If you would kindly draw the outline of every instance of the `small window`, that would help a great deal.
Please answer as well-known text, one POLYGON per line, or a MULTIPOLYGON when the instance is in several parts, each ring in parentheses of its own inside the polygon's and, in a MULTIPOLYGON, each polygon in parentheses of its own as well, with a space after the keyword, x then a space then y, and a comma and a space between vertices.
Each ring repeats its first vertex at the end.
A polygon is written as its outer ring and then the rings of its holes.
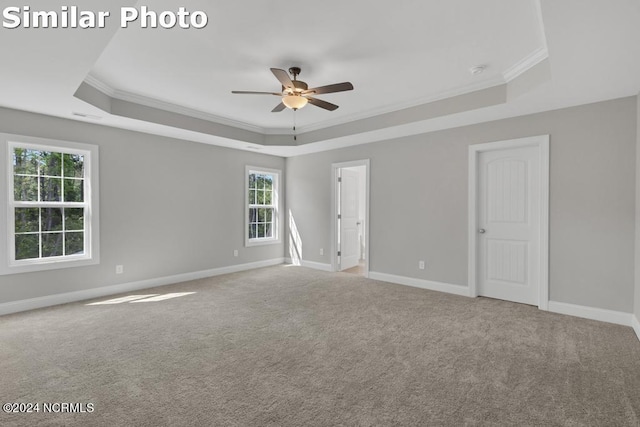
POLYGON ((48 141, 33 143, 31 138, 19 138, 7 140, 7 188, 7 236, 9 240, 4 273, 21 272, 84 265, 97 262, 97 181, 97 164, 93 163, 97 154, 97 147, 80 144, 48 141))
POLYGON ((280 171, 275 170, 246 167, 246 212, 247 216, 246 233, 246 246, 250 246, 262 244, 275 243, 279 242, 278 225, 278 201, 279 181, 280 171))

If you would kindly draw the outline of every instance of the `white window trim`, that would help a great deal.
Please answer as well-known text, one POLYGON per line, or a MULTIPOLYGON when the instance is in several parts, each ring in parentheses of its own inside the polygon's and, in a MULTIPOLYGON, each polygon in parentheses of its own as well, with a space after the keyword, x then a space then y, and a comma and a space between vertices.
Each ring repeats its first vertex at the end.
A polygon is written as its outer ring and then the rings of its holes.
POLYGON ((280 204, 279 200, 280 186, 282 174, 281 170, 246 165, 245 170, 245 198, 245 213, 243 223, 245 230, 245 247, 259 246, 264 245, 276 244, 280 243, 280 204), (274 223, 274 237, 268 238, 258 238, 250 239, 249 236, 248 224, 249 218, 249 175, 251 172, 258 173, 264 173, 273 175, 274 179, 273 204, 275 208, 273 217, 274 223))
POLYGON ((0 141, 3 146, 0 150, 0 162, 6 169, 6 174, 0 174, 0 198, 7 209, 0 209, 0 235, 5 236, 5 242, 0 242, 0 275, 5 275, 75 267, 99 264, 99 151, 98 146, 73 142, 6 134, 0 134, 0 141), (15 252, 13 182, 13 169, 12 164, 13 150, 16 147, 35 148, 66 153, 82 153, 85 157, 85 177, 84 188, 85 200, 89 201, 85 215, 85 220, 89 224, 85 233, 85 254, 76 256, 53 257, 43 259, 15 260, 15 252))

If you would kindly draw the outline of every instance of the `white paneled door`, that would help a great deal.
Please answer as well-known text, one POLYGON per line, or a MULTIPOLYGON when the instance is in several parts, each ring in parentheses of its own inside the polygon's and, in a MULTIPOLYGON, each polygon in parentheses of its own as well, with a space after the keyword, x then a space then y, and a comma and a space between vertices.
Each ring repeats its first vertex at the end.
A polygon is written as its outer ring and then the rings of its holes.
POLYGON ((347 169, 341 169, 341 175, 339 189, 340 198, 339 209, 339 232, 340 270, 348 269, 358 265, 360 256, 360 249, 358 223, 359 207, 359 176, 358 172, 347 169))
POLYGON ((479 295, 533 305, 538 305, 540 280, 539 274, 541 209, 541 187, 539 149, 535 145, 480 152, 478 159, 478 218, 477 238, 478 246, 478 272, 477 282, 479 295))

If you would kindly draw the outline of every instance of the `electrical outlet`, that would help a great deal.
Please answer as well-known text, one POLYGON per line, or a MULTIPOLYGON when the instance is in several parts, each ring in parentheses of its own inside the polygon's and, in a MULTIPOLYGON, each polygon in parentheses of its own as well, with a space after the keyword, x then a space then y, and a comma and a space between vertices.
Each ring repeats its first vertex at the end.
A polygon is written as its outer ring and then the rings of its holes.
POLYGON ((237 249, 236 248, 233 252, 233 256, 236 257, 238 257, 239 253, 237 249))
POLYGON ((116 270, 116 274, 123 274, 124 270, 124 269, 123 265, 116 265, 115 272, 116 270))
POLYGON ((425 268, 425 261, 420 260, 419 263, 419 267, 417 267, 421 270, 424 270, 425 268))
POLYGON ((321 256, 324 255, 324 249, 322 248, 320 248, 319 252, 321 256))

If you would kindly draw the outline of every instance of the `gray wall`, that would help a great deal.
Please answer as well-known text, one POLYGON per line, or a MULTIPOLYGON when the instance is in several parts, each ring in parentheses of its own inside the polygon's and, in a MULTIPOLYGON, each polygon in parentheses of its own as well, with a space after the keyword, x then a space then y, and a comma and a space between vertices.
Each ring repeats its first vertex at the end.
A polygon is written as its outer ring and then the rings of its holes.
POLYGON ((467 286, 467 239, 468 145, 550 133, 550 300, 626 312, 633 312, 634 283, 636 116, 636 97, 622 99, 486 123, 287 159, 287 208, 295 219, 301 240, 304 260, 330 264, 330 167, 331 163, 370 158, 371 163, 370 234, 370 271, 467 286), (418 260, 426 260, 427 269, 418 271, 418 260), (319 254, 319 248, 325 248, 325 256, 319 254))
POLYGON ((636 164, 636 232, 635 261, 635 296, 634 311, 636 318, 640 320, 640 93, 637 97, 637 125, 636 164))
MULTIPOLYGON (((635 217, 636 185, 636 143, 640 146, 638 97, 628 98, 425 134, 287 159, 285 176, 287 209, 293 214, 302 242, 304 260, 330 264, 330 163, 371 158, 371 271, 463 285, 467 282, 467 147, 471 144, 543 134, 551 134, 550 276, 552 300, 627 312, 634 310, 634 231, 640 220, 635 217), (425 259, 428 267, 423 271, 416 269, 418 260, 425 259)), ((248 164, 285 170, 285 159, 0 108, 0 132, 89 143, 100 145, 101 265, 18 275, 0 276, 0 303, 281 257, 288 250, 283 244, 244 248, 244 166, 248 164), (115 264, 124 264, 125 274, 115 275, 115 264), (233 258, 233 249, 240 249, 240 257, 233 258)), ((635 314, 640 317, 640 280, 635 285, 635 314)))
POLYGON ((0 109, 0 132, 96 144, 100 146, 100 215, 101 265, 23 274, 0 276, 0 303, 210 269, 283 257, 283 244, 244 248, 244 187, 245 164, 284 170, 284 159, 280 158, 162 137, 7 109, 0 109), (116 264, 124 264, 124 275, 115 275, 116 264), (233 249, 239 249, 239 257, 233 257, 233 249))

